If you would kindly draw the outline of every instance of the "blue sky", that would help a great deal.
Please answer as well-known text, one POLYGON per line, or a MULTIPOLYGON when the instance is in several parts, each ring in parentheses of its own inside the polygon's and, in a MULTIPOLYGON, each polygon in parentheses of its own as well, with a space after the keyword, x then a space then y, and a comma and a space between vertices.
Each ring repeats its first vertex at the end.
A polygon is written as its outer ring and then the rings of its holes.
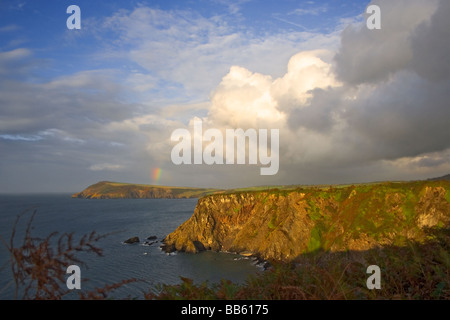
POLYGON ((100 180, 172 185, 226 187, 272 184, 342 183, 377 180, 426 178, 446 174, 449 170, 448 108, 449 66, 445 13, 448 7, 445 1, 434 0, 314 1, 1 1, 0 6, 0 192, 75 192, 100 180), (261 177, 258 169, 246 166, 174 166, 170 160, 171 132, 178 128, 188 128, 194 118, 201 118, 206 125, 223 130, 230 128, 280 128, 280 171, 275 177, 261 177), (370 3, 379 5, 382 11, 382 29, 375 31, 366 29, 364 11, 370 3), (68 30, 66 7, 76 3, 81 9, 81 30, 68 30), (151 176, 154 168, 161 168, 161 179, 155 182, 151 176))
MULTIPOLYGON (((225 33, 239 32, 248 35, 247 40, 294 32, 331 33, 346 19, 352 19, 361 14, 369 1, 336 1, 300 1, 79 1, 75 2, 71 1, 3 1, 1 5, 0 20, 2 24, 0 28, 1 50, 6 51, 19 47, 24 47, 32 51, 34 59, 42 59, 39 69, 35 68, 35 81, 45 81, 55 77, 80 71, 107 68, 129 71, 129 68, 138 68, 143 67, 130 61, 121 62, 111 57, 98 57, 92 60, 92 56, 100 56, 104 50, 132 50, 134 45, 119 38, 124 35, 113 26, 104 26, 105 20, 121 12, 130 12, 137 8, 151 8, 160 12, 172 13, 171 18, 181 20, 211 19, 215 17, 220 20, 219 24, 226 29, 225 33), (65 9, 72 4, 78 5, 82 12, 82 30, 66 30, 66 20, 69 16, 65 9)), ((165 23, 160 21, 156 29, 170 28, 169 21, 165 23)), ((152 73, 151 69, 142 71, 152 73)), ((181 37, 181 41, 190 41, 181 37)))

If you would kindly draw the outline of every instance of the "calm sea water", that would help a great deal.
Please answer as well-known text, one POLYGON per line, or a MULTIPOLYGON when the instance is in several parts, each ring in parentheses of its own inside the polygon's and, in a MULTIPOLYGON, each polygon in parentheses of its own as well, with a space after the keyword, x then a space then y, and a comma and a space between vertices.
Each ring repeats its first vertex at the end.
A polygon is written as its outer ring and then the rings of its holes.
MULTIPOLYGON (((160 243, 147 246, 143 244, 146 237, 155 236, 160 240, 189 218, 193 213, 198 199, 115 199, 101 200, 73 199, 68 195, 45 195, 0 195, 0 236, 9 242, 13 223, 19 213, 28 210, 20 221, 15 239, 16 246, 20 245, 27 222, 33 210, 37 211, 33 224, 32 236, 44 237, 55 231, 61 234, 65 232, 74 232, 74 239, 78 241, 83 235, 95 231, 100 234, 110 234, 96 245, 103 249, 104 256, 100 257, 93 254, 83 254, 79 257, 86 263, 87 268, 81 266, 81 279, 90 279, 82 284, 82 291, 114 283, 124 279, 135 278, 143 280, 143 282, 131 283, 115 291, 112 295, 117 298, 132 297, 143 298, 142 292, 159 283, 173 284, 180 283, 180 276, 193 279, 195 283, 209 282, 216 283, 223 279, 227 279, 241 283, 245 281, 249 275, 261 271, 253 262, 237 255, 224 253, 204 252, 200 254, 189 254, 179 253, 168 255, 160 250, 160 243), (137 235, 141 239, 141 244, 127 245, 122 241, 137 235)), ((2 243, 0 249, 0 286, 0 299, 12 299, 14 290, 10 269, 8 253, 2 243)), ((69 294, 69 298, 78 296, 69 294)))

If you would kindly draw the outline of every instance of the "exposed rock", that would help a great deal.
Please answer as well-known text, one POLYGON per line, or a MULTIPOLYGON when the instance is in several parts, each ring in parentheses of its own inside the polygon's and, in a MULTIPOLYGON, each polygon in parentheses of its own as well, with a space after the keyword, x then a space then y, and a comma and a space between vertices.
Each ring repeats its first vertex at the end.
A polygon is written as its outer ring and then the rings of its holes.
POLYGON ((163 251, 167 253, 171 253, 177 251, 175 247, 175 245, 171 244, 169 244, 163 243, 160 247, 162 251, 163 251))
POLYGON ((164 239, 166 251, 175 250, 195 253, 204 250, 235 252, 251 252, 265 260, 291 260, 304 253, 319 251, 365 250, 379 246, 403 243, 407 239, 424 240, 425 234, 422 228, 433 226, 447 226, 450 222, 450 181, 422 181, 406 183, 385 183, 333 188, 301 188, 294 190, 273 190, 210 195, 200 199, 192 217, 164 239))
POLYGON ((194 241, 192 242, 195 248, 196 252, 201 252, 206 250, 205 246, 199 241, 194 241))
POLYGON ((450 223, 450 216, 448 211, 448 207, 445 202, 441 201, 442 198, 445 198, 447 191, 442 187, 425 187, 425 190, 421 193, 423 194, 420 200, 418 205, 420 209, 420 213, 417 219, 417 222, 420 228, 427 227, 434 227, 440 224, 446 225, 450 223))
POLYGON ((157 236, 150 236, 145 239, 147 240, 156 240, 157 238, 157 236))
POLYGON ((139 243, 140 241, 139 237, 132 237, 124 241, 124 243, 129 244, 139 243))

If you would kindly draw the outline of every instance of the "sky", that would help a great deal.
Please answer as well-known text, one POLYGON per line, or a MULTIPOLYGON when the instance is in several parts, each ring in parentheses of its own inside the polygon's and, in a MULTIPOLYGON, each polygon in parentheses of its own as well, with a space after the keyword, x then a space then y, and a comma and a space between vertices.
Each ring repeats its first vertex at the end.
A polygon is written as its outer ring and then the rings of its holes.
POLYGON ((230 188, 262 185, 331 184, 394 180, 413 180, 442 176, 450 171, 450 0, 259 1, 255 0, 169 1, 70 1, 2 0, 0 4, 0 193, 77 192, 98 181, 110 181, 177 186, 230 188), (279 129, 279 151, 279 171, 273 175, 260 175, 261 164, 173 164, 171 152, 177 142, 170 139, 176 129, 193 130, 194 120, 201 120, 204 128, 216 129, 225 134, 227 129, 279 129), (368 29, 366 8, 373 4, 380 7, 381 29, 368 29), (74 3, 81 9, 81 29, 68 29, 66 23, 70 15, 65 10, 74 3))

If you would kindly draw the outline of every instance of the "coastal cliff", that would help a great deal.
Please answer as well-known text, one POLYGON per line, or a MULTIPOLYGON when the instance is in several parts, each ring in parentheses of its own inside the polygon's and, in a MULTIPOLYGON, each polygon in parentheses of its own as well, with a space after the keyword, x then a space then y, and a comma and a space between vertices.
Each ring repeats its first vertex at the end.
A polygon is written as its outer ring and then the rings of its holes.
POLYGON ((375 247, 389 245, 401 245, 407 240, 422 241, 426 239, 426 229, 436 227, 448 227, 450 223, 450 181, 418 181, 401 183, 392 182, 320 188, 316 187, 307 187, 288 190, 275 189, 259 191, 225 193, 209 195, 200 199, 192 217, 165 238, 163 249, 167 251, 182 251, 194 253, 207 250, 253 254, 265 259, 290 261, 302 254, 319 251, 367 250, 375 247))
POLYGON ((103 181, 92 185, 80 192, 72 195, 72 198, 101 199, 115 199, 119 198, 136 199, 147 199, 166 198, 170 199, 183 198, 197 198, 220 191, 216 189, 192 188, 157 186, 137 184, 120 183, 116 182, 103 181))

